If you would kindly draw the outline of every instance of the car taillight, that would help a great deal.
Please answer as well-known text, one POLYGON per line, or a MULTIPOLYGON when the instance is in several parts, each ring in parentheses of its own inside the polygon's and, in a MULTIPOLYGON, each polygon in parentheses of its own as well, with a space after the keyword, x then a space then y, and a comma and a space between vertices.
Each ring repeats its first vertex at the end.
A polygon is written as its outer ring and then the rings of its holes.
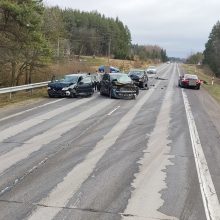
POLYGON ((202 82, 199 80, 196 81, 197 85, 198 84, 202 82))

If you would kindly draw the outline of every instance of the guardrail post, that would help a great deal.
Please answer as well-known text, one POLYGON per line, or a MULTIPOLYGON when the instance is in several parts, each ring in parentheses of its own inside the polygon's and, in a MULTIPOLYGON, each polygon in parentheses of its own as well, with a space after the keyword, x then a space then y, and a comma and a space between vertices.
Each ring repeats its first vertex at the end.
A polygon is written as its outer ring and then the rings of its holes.
POLYGON ((12 93, 10 92, 9 97, 10 101, 12 98, 12 93))

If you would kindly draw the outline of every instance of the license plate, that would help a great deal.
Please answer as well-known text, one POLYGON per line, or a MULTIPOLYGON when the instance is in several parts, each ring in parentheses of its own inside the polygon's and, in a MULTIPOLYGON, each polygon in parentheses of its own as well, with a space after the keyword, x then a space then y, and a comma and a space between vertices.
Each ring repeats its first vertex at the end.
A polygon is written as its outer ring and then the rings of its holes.
POLYGON ((196 86, 196 81, 194 80, 190 80, 189 82, 189 86, 196 86))

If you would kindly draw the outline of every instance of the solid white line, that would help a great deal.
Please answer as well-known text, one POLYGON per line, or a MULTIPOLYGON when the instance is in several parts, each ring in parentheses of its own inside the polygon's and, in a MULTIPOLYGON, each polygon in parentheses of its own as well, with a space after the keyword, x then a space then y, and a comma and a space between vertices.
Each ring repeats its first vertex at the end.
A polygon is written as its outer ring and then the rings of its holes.
POLYGON ((119 106, 118 106, 109 113, 106 115, 110 116, 118 109, 121 107, 119 106))
POLYGON ((14 114, 0 119, 0 121, 6 120, 11 118, 14 117, 18 116, 33 110, 44 107, 48 105, 53 104, 57 102, 59 102, 63 100, 63 98, 61 99, 47 103, 46 103, 42 105, 31 108, 20 112, 14 114))
MULTIPOLYGON (((185 108, 188 123, 190 134, 192 145, 197 172, 198 177, 202 196, 203 202, 204 207, 207 220, 220 220, 220 206, 218 198, 211 176, 205 156, 203 150, 195 122, 191 109, 187 96, 183 89, 181 89, 185 108)), ((179 73, 179 68, 178 71, 179 73)))

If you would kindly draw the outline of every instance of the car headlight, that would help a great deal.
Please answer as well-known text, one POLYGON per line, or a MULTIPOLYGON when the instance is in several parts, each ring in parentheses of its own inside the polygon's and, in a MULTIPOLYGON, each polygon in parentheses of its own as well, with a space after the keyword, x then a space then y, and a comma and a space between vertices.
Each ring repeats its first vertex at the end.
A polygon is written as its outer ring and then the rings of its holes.
POLYGON ((52 89, 50 88, 52 87, 47 87, 48 90, 52 89))
POLYGON ((62 91, 67 91, 68 89, 68 87, 64 87, 63 89, 62 87, 62 91))

